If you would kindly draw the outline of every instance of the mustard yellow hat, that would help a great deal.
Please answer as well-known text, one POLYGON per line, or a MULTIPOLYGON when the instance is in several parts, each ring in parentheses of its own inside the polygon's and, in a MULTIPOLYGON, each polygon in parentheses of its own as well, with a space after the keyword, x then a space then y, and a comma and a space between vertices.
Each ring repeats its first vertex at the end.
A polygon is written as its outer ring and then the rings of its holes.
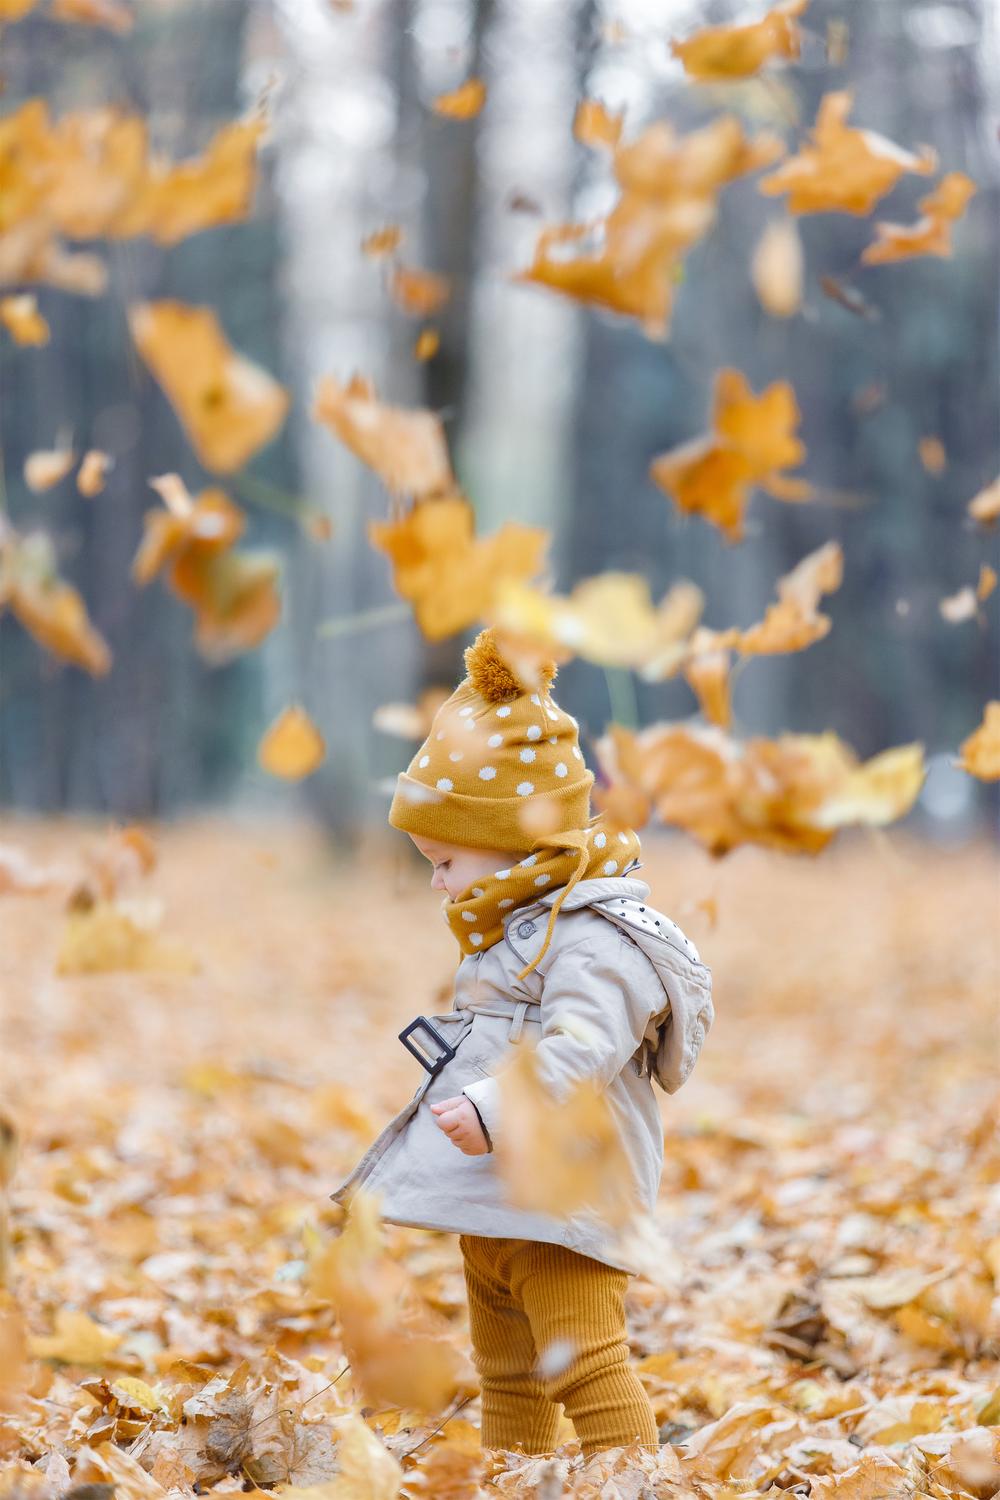
POLYGON ((427 737, 398 779, 388 818, 391 825, 409 833, 458 846, 518 852, 529 848, 537 836, 581 828, 589 821, 593 775, 585 766, 579 745, 577 720, 557 707, 549 691, 557 669, 551 661, 542 667, 537 692, 525 688, 499 652, 493 630, 487 628, 464 653, 467 676, 436 714, 427 737))

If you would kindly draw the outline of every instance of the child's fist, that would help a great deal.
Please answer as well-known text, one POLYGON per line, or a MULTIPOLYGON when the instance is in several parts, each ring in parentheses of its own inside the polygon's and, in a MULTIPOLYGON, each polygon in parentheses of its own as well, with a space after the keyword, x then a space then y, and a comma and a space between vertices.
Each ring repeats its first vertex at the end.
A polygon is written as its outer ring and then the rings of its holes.
POLYGON ((430 1105, 431 1111, 436 1117, 436 1124, 464 1154, 473 1155, 487 1154, 490 1148, 475 1107, 467 1097, 460 1095, 430 1105))

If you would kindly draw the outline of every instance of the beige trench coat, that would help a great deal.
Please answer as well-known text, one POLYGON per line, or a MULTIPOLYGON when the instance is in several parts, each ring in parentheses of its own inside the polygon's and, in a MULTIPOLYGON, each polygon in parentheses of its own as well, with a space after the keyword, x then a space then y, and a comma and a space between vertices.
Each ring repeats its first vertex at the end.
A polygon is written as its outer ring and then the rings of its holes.
POLYGON ((452 1011, 429 1018, 457 1053, 435 1076, 425 1072, 413 1097, 388 1125, 330 1197, 345 1204, 358 1187, 379 1196, 382 1216, 391 1223, 483 1236, 524 1238, 558 1244, 634 1274, 637 1269, 611 1229, 588 1209, 562 1219, 511 1206, 493 1154, 466 1156, 440 1131, 429 1105, 463 1092, 475 1103, 495 1148, 504 1131, 496 1076, 525 1038, 536 1045, 542 1078, 556 1098, 566 1097, 577 1079, 594 1078, 606 1091, 635 1182, 637 1201, 648 1211, 656 1202, 663 1161, 663 1125, 652 1082, 642 1068, 643 1035, 651 1018, 668 1002, 655 967, 630 937, 591 905, 603 901, 644 903, 650 887, 632 876, 581 880, 567 898, 555 922, 552 941, 538 968, 521 980, 516 977, 542 946, 552 893, 534 906, 513 909, 505 923, 505 938, 483 952, 464 956, 457 970, 452 1011))

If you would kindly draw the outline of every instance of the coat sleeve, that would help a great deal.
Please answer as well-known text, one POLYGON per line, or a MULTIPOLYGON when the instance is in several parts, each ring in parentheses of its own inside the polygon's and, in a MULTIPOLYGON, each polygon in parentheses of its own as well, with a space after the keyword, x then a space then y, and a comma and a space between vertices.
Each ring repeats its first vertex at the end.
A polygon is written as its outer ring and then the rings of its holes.
MULTIPOLYGON (((610 922, 606 929, 558 952, 545 976, 540 1005, 541 1035, 536 1050, 540 1078, 558 1104, 565 1101, 580 1080, 588 1079, 605 1089, 622 1070, 641 1045, 649 1018, 665 1003, 662 988, 648 959, 610 922)), ((469 1084, 461 1091, 473 1102, 493 1143, 502 1137, 499 1085, 495 1076, 469 1084)))

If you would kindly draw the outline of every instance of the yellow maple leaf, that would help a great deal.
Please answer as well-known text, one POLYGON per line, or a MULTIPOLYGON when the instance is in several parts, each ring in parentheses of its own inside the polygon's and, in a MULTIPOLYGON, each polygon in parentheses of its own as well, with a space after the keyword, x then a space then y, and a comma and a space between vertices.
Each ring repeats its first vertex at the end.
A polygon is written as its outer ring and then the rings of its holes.
POLYGON ((957 766, 983 781, 1000 780, 1000 700, 994 700, 987 703, 981 725, 961 743, 957 766))
POLYGON ((807 9, 808 0, 783 0, 759 21, 742 25, 722 25, 703 28, 684 41, 671 41, 671 53, 680 59, 688 75, 700 81, 724 81, 752 76, 773 58, 796 59, 800 55, 801 33, 795 19, 807 9))
POLYGON ((716 856, 746 843, 764 844, 787 852, 816 853, 829 842, 837 828, 853 824, 885 825, 907 814, 915 801, 927 773, 920 744, 895 747, 861 764, 851 749, 831 731, 821 735, 781 735, 776 741, 758 737, 742 743, 729 739, 718 727, 664 723, 635 732, 613 724, 597 746, 599 761, 612 782, 635 786, 648 797, 659 820, 685 829, 716 856))
POLYGON ((172 404, 201 461, 209 469, 229 473, 242 467, 257 451, 273 439, 285 419, 289 403, 288 392, 265 371, 229 347, 212 308, 190 306, 179 301, 163 300, 133 305, 129 310, 129 324, 136 346, 172 404))
POLYGON ((655 121, 634 140, 616 144, 611 161, 621 194, 606 218, 592 223, 556 224, 541 231, 531 266, 514 276, 516 282, 540 284, 563 294, 639 320, 649 337, 664 338, 669 327, 675 285, 681 272, 680 258, 712 228, 718 195, 725 184, 774 161, 784 150, 779 138, 765 134, 749 141, 735 116, 724 116, 680 139, 666 121, 655 121), (593 245, 568 256, 564 247, 588 239, 593 245))
POLYGON ((969 201, 978 189, 975 181, 963 172, 953 172, 945 175, 933 191, 918 201, 922 217, 912 226, 887 223, 875 223, 876 241, 862 250, 861 261, 867 264, 889 263, 924 255, 949 258, 952 252, 951 237, 952 224, 962 216, 969 201))
POLYGON ((649 467, 650 478, 685 512, 699 514, 720 529, 732 542, 742 539, 744 512, 753 486, 758 484, 779 500, 797 502, 811 499, 813 492, 807 482, 778 472, 803 461, 806 449, 794 433, 801 417, 792 386, 786 381, 774 382, 755 397, 743 373, 726 367, 717 373, 713 401, 713 431, 655 457, 649 467))
POLYGON ((429 411, 403 409, 379 403, 373 383, 356 373, 345 387, 330 375, 319 381, 313 406, 313 416, 330 428, 353 453, 375 471, 393 494, 421 498, 453 491, 454 480, 441 418, 429 411))
POLYGON ((416 503, 400 521, 370 523, 369 534, 372 543, 387 554, 393 565, 396 592, 412 603, 418 625, 429 640, 440 640, 487 614, 504 580, 530 577, 538 572, 549 535, 544 530, 507 522, 491 537, 475 539, 473 510, 464 496, 456 495, 416 503))
POLYGON ((891 190, 903 173, 929 174, 936 168, 936 154, 925 146, 919 155, 908 152, 870 130, 849 127, 846 122, 854 101, 850 91, 836 91, 823 96, 812 133, 812 142, 759 181, 759 191, 769 197, 788 193, 788 211, 797 214, 838 211, 860 216, 868 214, 877 202, 891 190))

